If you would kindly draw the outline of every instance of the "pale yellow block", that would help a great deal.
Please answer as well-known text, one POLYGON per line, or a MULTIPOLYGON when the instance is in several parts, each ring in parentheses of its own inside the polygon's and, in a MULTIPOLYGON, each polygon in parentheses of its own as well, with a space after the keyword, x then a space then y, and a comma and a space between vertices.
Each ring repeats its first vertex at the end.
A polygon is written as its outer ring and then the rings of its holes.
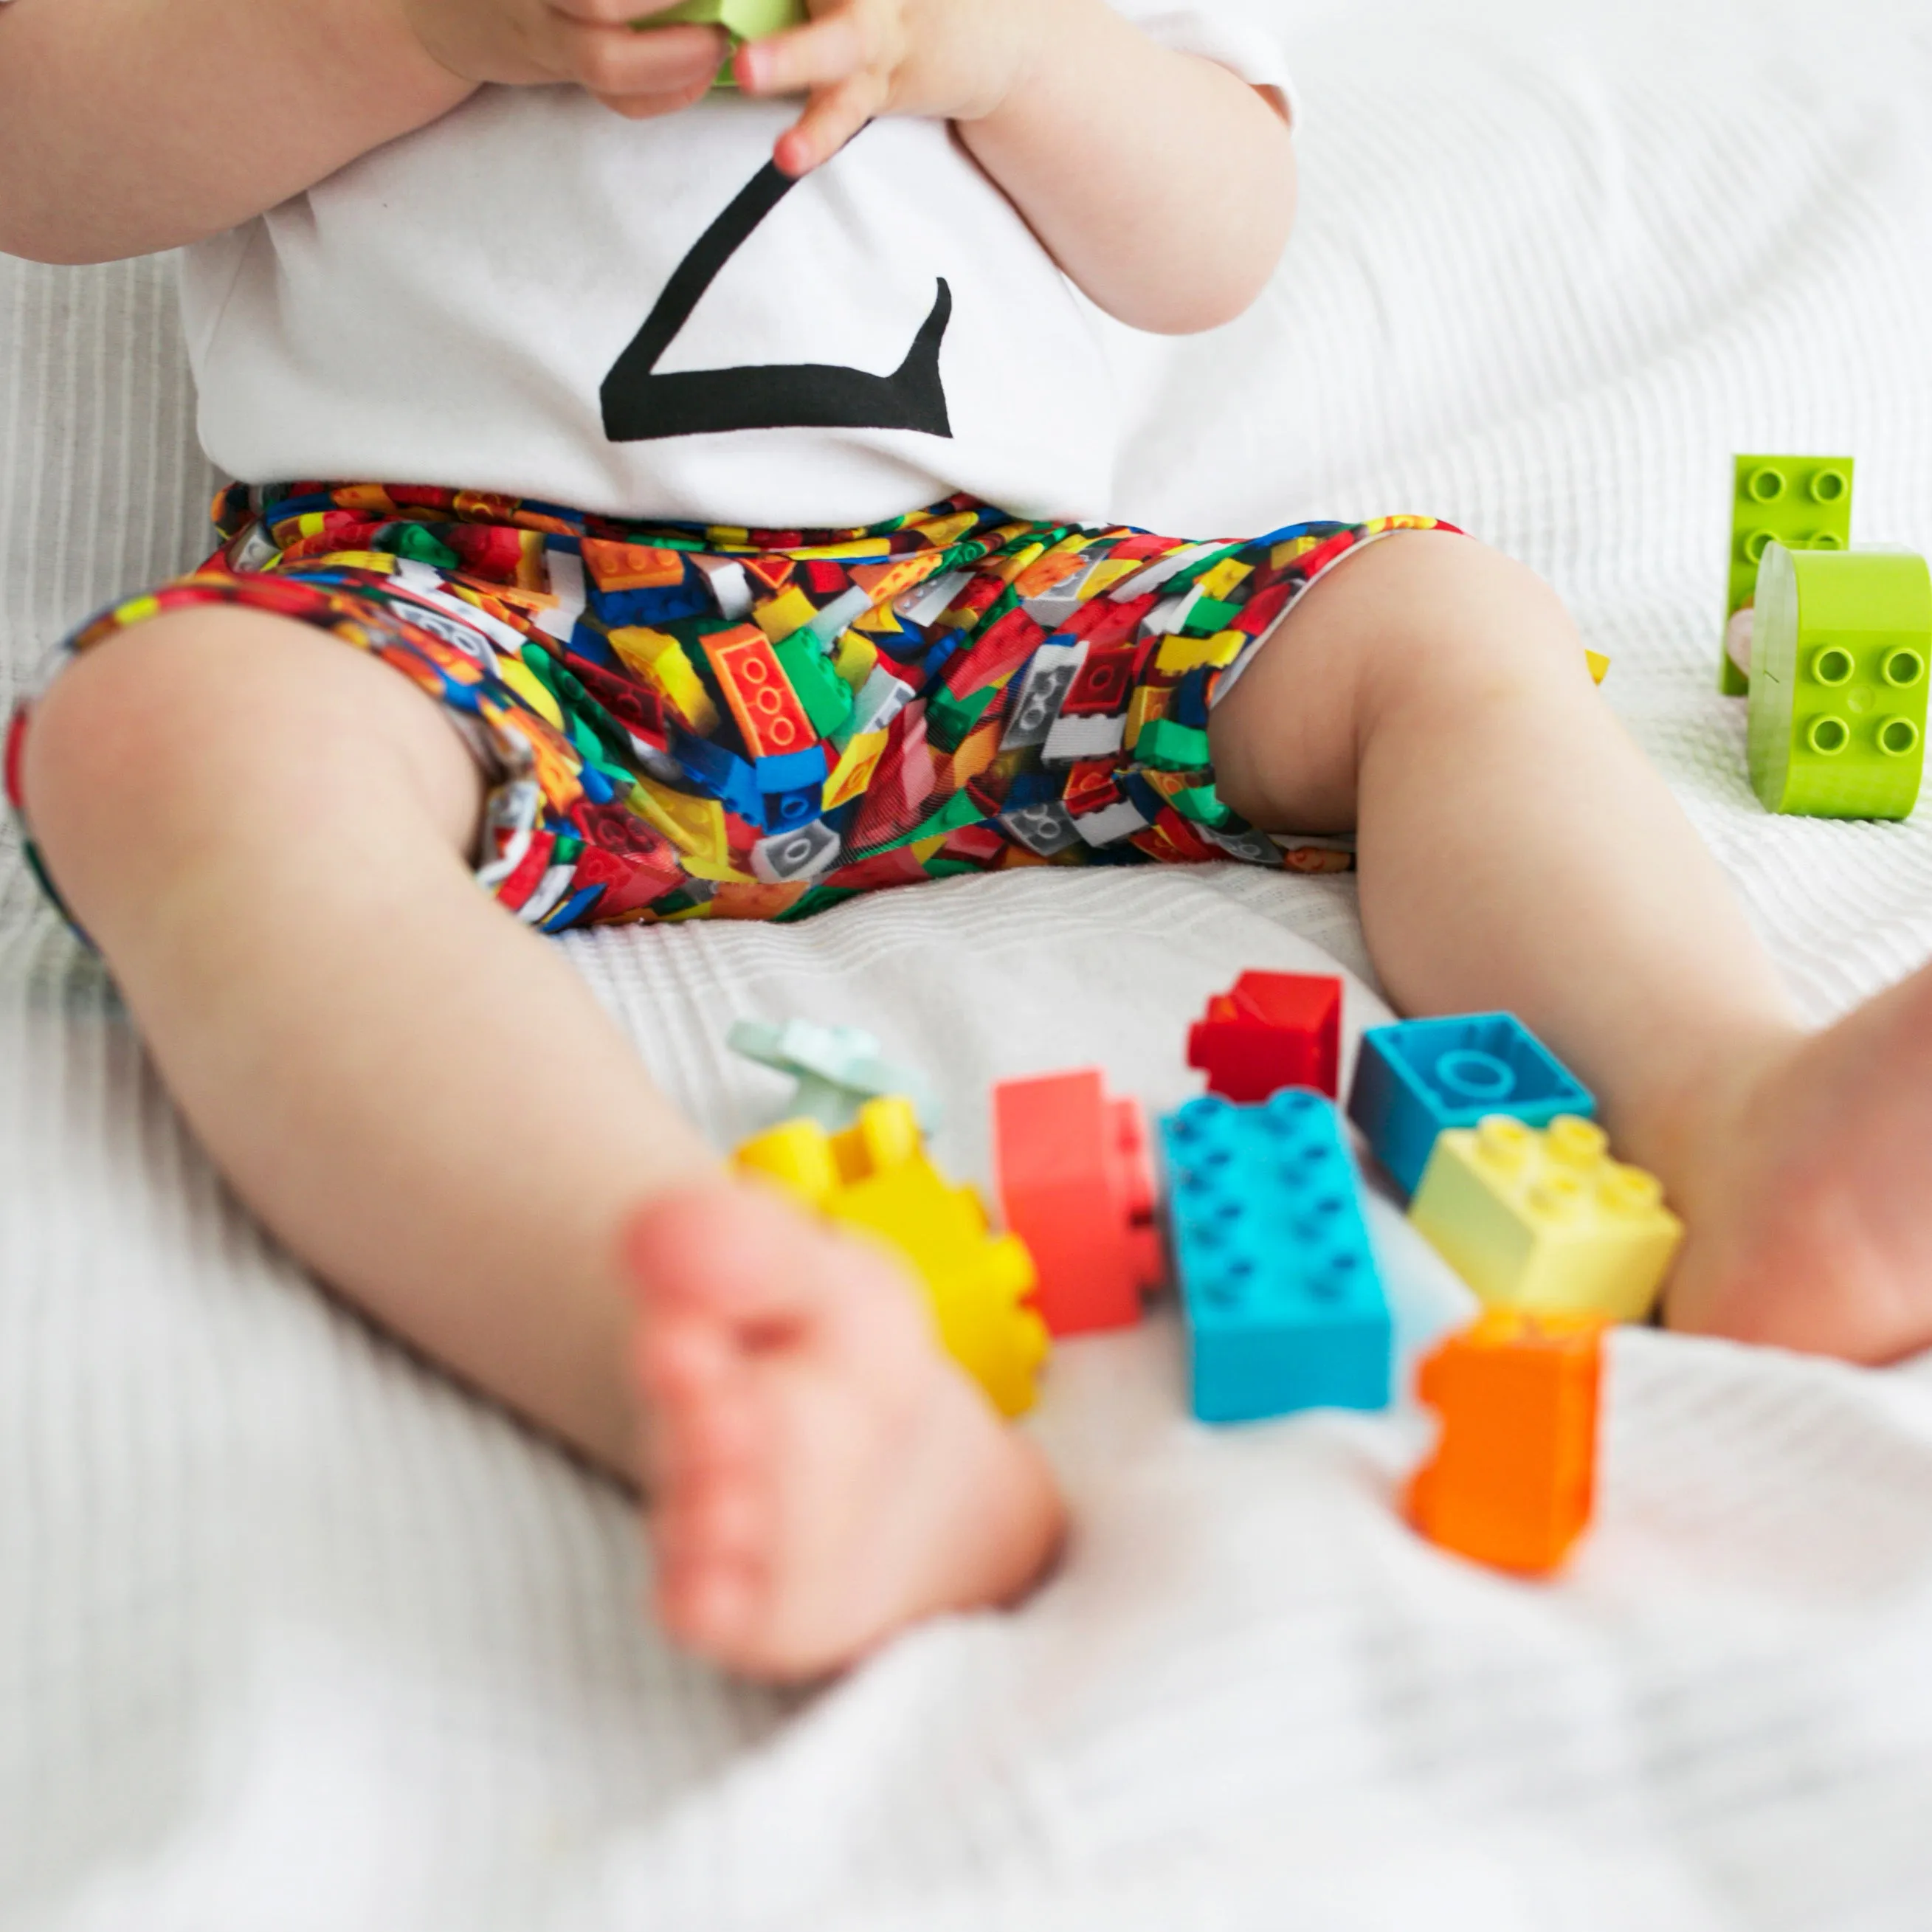
POLYGON ((1197 580, 1203 596, 1219 601, 1226 601, 1238 585, 1252 574, 1253 566, 1232 555, 1222 559, 1197 580))
POLYGON ((812 622, 817 614, 817 608, 802 588, 793 584, 780 595, 759 606, 754 612, 754 619, 770 641, 776 645, 812 622))
POLYGON ((506 651, 497 655, 496 670, 499 680, 532 710, 560 732, 564 730, 563 716, 554 695, 517 657, 506 651))
POLYGON ((1652 1174, 1612 1160, 1604 1131, 1593 1123, 1565 1115, 1540 1131, 1508 1117, 1492 1116, 1472 1130, 1448 1130, 1439 1136, 1408 1213, 1412 1222, 1486 1304, 1550 1314, 1594 1314, 1617 1321, 1639 1322, 1648 1315, 1683 1237, 1683 1224, 1664 1204, 1662 1186, 1652 1174))
POLYGON ((1244 633, 1228 629, 1203 639, 1171 634, 1163 638, 1156 658, 1157 668, 1162 671, 1178 674, 1203 665, 1220 667, 1231 663, 1250 640, 1244 633))

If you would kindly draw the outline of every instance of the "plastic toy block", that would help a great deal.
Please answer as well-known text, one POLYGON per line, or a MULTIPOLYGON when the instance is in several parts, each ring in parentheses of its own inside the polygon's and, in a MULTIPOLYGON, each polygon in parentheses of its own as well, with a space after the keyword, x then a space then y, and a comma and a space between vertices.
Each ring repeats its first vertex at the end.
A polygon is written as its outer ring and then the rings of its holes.
POLYGON ((740 1170, 762 1174, 838 1223, 868 1232, 898 1252, 925 1286, 941 1343, 1006 1417, 1024 1414, 1036 1401, 1037 1375, 1051 1348, 1047 1329, 1028 1301, 1036 1278, 1026 1246, 1016 1234, 992 1235, 982 1201, 971 1188, 950 1183, 926 1155, 913 1106, 902 1096, 868 1101, 852 1126, 834 1136, 815 1121, 791 1120, 740 1147, 736 1158, 740 1170))
POLYGON ((1473 1128, 1486 1115, 1504 1113, 1534 1126, 1544 1126, 1561 1114, 1588 1117, 1595 1112, 1594 1098, 1520 1022, 1506 1012, 1405 1022, 1365 1031, 1348 1100, 1348 1114, 1406 1196, 1415 1192, 1438 1134, 1449 1128, 1473 1128))
POLYGON ((1337 1095, 1342 983, 1336 977, 1250 972, 1241 974, 1229 992, 1210 998, 1204 1018, 1191 1028, 1188 1039, 1187 1064, 1208 1072, 1209 1092, 1239 1103, 1258 1102, 1283 1087, 1310 1087, 1333 1098, 1337 1095))
POLYGON ((1486 1304, 1516 1307, 1540 1313, 1590 1314, 1613 1320, 1640 1321, 1647 1315, 1683 1236, 1682 1223, 1664 1205, 1661 1184, 1649 1173, 1611 1160, 1604 1132, 1592 1121, 1561 1115, 1541 1130, 1504 1115, 1490 1115, 1473 1130, 1450 1130, 1440 1135, 1409 1210, 1410 1220, 1486 1304))
POLYGON ((1172 1238, 1188 1342, 1192 1412, 1202 1422, 1229 1423, 1269 1418, 1319 1406, 1379 1410, 1390 1400, 1391 1319, 1362 1217, 1357 1174, 1333 1103, 1309 1089, 1286 1088, 1259 1106, 1240 1107, 1214 1096, 1195 1100, 1160 1122, 1170 1178, 1172 1238))
POLYGON ((998 1083, 993 1094, 996 1186, 1006 1226, 1024 1240, 1040 1277, 1035 1305, 1055 1336, 1130 1326, 1140 1318, 1142 1292, 1160 1286, 1166 1270, 1154 1216, 1156 1190, 1144 1115, 1137 1100, 1108 1096, 1099 1070, 1081 1070, 998 1083))
POLYGON ((1855 464, 1852 458, 1743 455, 1736 458, 1726 614, 1726 644, 1720 666, 1720 689, 1727 695, 1743 694, 1748 681, 1737 659, 1749 654, 1733 650, 1733 625, 1740 612, 1753 606, 1760 560, 1773 540, 1793 550, 1844 551, 1850 548, 1855 464))
POLYGON ((1534 1316, 1520 1311, 1489 1310, 1470 1328, 1447 1340, 1424 1362, 1418 1379, 1419 1397, 1439 1414, 1441 1431, 1433 1453, 1412 1477, 1407 1497, 1409 1520, 1434 1544, 1484 1564, 1526 1574, 1546 1574, 1558 1568, 1591 1520, 1593 1510, 1603 1324, 1591 1318, 1534 1316))
POLYGON ((781 1024, 742 1019, 734 1023, 727 1036, 728 1046, 740 1055, 795 1078, 796 1084, 783 1118, 812 1119, 834 1132, 853 1125, 866 1101, 892 1094, 910 1098, 923 1130, 936 1132, 940 1116, 940 1103, 922 1075, 882 1058, 878 1041, 862 1029, 794 1020, 781 1024))
POLYGON ((1796 552, 1775 542, 1766 548, 1759 569, 1753 630, 1748 740, 1749 773, 1757 796, 1770 812, 1832 818, 1903 820, 1913 811, 1922 784, 1932 644, 1932 574, 1924 558, 1904 551, 1796 552))
MULTIPOLYGON (((747 41, 763 38, 806 21, 809 16, 805 0, 682 0, 682 3, 632 21, 633 28, 640 32, 676 24, 718 25, 730 34, 732 52, 747 41)), ((722 68, 713 86, 732 88, 736 84, 728 63, 722 68)))

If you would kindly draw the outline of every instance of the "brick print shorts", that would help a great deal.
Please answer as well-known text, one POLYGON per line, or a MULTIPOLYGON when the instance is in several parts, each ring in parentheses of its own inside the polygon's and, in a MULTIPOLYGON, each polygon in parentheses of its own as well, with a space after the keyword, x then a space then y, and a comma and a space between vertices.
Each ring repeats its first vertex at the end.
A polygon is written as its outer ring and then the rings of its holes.
MULTIPOLYGON (((583 924, 707 917, 799 920, 866 890, 946 875, 1031 865, 1238 860, 1300 872, 1340 872, 1353 862, 1347 842, 1270 838, 1237 818, 1217 797, 1208 752, 1208 712, 1293 602, 1327 570, 1366 542, 1395 530, 1450 527, 1422 517, 1298 525, 1247 542, 1182 542, 1132 530, 1038 524, 963 496, 867 530, 778 531, 626 523, 501 495, 397 485, 231 486, 214 506, 223 546, 194 573, 106 611, 68 640, 70 653, 166 611, 202 604, 238 604, 296 619, 386 660, 441 703, 473 747, 490 784, 478 879, 518 918, 552 933, 583 924)), ((16 807, 24 709, 10 732, 8 787, 16 807)))

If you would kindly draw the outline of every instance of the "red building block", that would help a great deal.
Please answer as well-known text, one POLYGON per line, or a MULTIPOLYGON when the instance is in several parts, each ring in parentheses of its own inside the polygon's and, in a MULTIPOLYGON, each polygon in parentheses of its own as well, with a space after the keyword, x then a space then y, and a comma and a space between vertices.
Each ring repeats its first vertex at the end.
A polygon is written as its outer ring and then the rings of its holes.
POLYGON ((1603 1322, 1592 1317, 1537 1316, 1514 1310, 1494 1310, 1442 1344, 1423 1364, 1418 1381, 1420 1398, 1439 1413, 1442 1432, 1433 1454, 1412 1479, 1408 1498, 1409 1519, 1430 1541, 1483 1564, 1527 1574, 1546 1574, 1558 1568, 1590 1520, 1593 1508, 1603 1322))
POLYGON ((1338 1088, 1342 983, 1334 976, 1248 972, 1240 976, 1230 992, 1210 998, 1204 1018, 1190 1030, 1186 1064, 1208 1072, 1209 1091, 1243 1105, 1261 1102, 1283 1086, 1309 1087, 1335 1099, 1338 1088))
POLYGON ((1130 1326, 1139 1318, 1142 1292, 1160 1286, 1164 1274, 1161 1246, 1154 1224, 1155 1186, 1144 1118, 1137 1100, 1108 1097, 1100 1070, 1084 1070, 998 1084, 993 1092, 996 1185, 1009 1230, 1019 1235, 1032 1253, 1039 1277, 1034 1304, 1054 1336, 1130 1326))

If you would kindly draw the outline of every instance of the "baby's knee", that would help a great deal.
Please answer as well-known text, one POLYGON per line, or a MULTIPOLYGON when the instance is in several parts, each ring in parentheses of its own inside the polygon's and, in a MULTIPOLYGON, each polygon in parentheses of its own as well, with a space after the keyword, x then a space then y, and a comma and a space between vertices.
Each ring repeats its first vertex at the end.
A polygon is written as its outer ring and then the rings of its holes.
POLYGON ((21 787, 27 816, 43 846, 62 844, 64 830, 77 821, 133 838, 159 828, 174 809, 218 780, 239 724, 223 662, 232 626, 209 621, 232 614, 188 611, 167 614, 106 638, 67 664, 33 707, 22 750, 21 787))
POLYGON ((1359 560, 1370 610, 1364 614, 1378 670, 1390 694, 1411 699, 1425 691, 1436 702, 1460 697, 1486 700, 1508 693, 1588 685, 1588 662, 1576 626, 1553 587, 1528 566, 1472 538, 1441 532, 1417 532, 1384 539, 1359 560))

